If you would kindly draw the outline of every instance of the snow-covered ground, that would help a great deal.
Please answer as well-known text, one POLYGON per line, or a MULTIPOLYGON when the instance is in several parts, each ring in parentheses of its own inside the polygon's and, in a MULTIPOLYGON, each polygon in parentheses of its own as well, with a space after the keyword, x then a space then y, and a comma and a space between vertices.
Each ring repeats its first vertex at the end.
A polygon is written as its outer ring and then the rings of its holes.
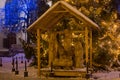
MULTIPOLYGON (((14 56, 15 60, 17 56, 18 61, 19 65, 18 63, 18 67, 19 75, 15 75, 15 72, 12 72, 12 66, 13 68, 12 63, 12 57, 2 57, 2 62, 3 66, 1 67, 0 68, 0 80, 8 80, 8 78, 13 78, 9 80, 37 80, 41 79, 37 76, 37 69, 33 67, 29 67, 28 65, 30 64, 31 60, 28 62, 27 61, 27 66, 28 76, 29 77, 25 78, 24 77, 25 66, 24 68, 25 64, 24 63, 26 59, 25 60, 25 55, 22 53, 20 53, 14 56), (23 63, 20 62, 23 61, 23 63), (23 60, 22 58, 23 56, 23 60)), ((93 74, 93 78, 89 79, 92 80, 120 80, 120 72, 118 71, 113 71, 111 72, 98 72, 93 74)), ((56 78, 58 79, 54 78, 46 78, 43 76, 41 77, 45 79, 43 80, 50 80, 48 79, 52 80, 50 79, 55 80, 62 80, 60 79, 65 80, 71 80, 71 78, 70 79, 66 78, 68 79, 56 78)), ((79 79, 75 78, 77 79, 72 79, 73 80, 85 80, 83 79, 79 79)))
POLYGON ((93 74, 93 77, 97 77, 98 80, 120 80, 120 72, 118 71, 112 71, 110 72, 98 72, 93 74))
MULTIPOLYGON (((18 60, 18 67, 19 75, 16 76, 19 76, 24 77, 25 65, 25 60, 28 61, 25 59, 25 55, 22 53, 20 53, 18 54, 13 57, 1 57, 2 59, 2 67, 0 67, 0 73, 9 73, 14 74, 14 72, 12 72, 12 66, 13 68, 12 62, 12 58, 15 58, 15 62, 16 62, 16 56, 18 60), (20 62, 23 61, 23 63, 20 62)), ((28 65, 29 65, 31 61, 30 61, 28 63, 27 61, 27 69, 29 78, 30 77, 37 77, 37 69, 36 69, 33 67, 29 67, 28 65)), ((16 68, 16 64, 15 63, 15 68, 16 68)), ((1 79, 0 78, 0 80, 1 80, 1 79)))

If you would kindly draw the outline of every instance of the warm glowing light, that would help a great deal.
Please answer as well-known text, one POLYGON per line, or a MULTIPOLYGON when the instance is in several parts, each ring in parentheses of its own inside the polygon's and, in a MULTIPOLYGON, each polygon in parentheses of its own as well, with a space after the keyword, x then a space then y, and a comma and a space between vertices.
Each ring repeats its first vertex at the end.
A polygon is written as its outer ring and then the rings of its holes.
POLYGON ((108 40, 108 44, 111 44, 110 40, 109 42, 108 40))
POLYGON ((117 25, 115 23, 113 27, 116 28, 117 28, 117 25))
POLYGON ((108 24, 104 21, 101 21, 101 24, 105 26, 108 24))
POLYGON ((66 0, 64 1, 69 2, 71 0, 66 0))

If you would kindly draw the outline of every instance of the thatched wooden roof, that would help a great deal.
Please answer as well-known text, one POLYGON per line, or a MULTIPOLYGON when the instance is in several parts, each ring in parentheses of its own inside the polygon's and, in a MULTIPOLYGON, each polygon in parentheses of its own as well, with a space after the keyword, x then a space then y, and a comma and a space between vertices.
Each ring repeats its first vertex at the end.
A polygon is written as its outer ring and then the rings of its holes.
POLYGON ((64 16, 69 15, 73 16, 84 23, 85 24, 89 27, 93 28, 94 29, 99 29, 98 25, 91 20, 75 8, 69 4, 63 1, 59 1, 56 3, 51 7, 40 17, 31 25, 29 26, 27 30, 30 31, 35 32, 37 28, 38 29, 45 30, 49 30, 55 26, 53 25, 56 25, 64 16))

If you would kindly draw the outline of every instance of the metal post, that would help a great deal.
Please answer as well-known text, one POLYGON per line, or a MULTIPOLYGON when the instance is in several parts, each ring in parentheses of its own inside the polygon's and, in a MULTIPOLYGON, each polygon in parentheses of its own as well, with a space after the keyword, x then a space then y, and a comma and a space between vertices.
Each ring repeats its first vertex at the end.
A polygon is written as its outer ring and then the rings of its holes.
POLYGON ((28 77, 27 65, 26 59, 25 61, 25 66, 24 77, 28 77))
POLYGON ((38 58, 37 56, 38 60, 38 75, 40 78, 40 66, 41 68, 40 63, 41 63, 40 60, 40 29, 37 29, 37 52, 38 58))
POLYGON ((27 60, 28 64, 30 60, 28 58, 27 60))
POLYGON ((12 64, 13 68, 12 66, 12 72, 16 71, 15 70, 15 66, 14 68, 15 62, 13 57, 12 60, 12 64))
POLYGON ((16 68, 15 73, 16 75, 19 74, 18 67, 18 61, 16 56, 16 68))
POLYGON ((21 56, 21 63, 23 63, 23 56, 21 56))
POLYGON ((2 64, 2 57, 0 57, 0 67, 4 66, 2 64))

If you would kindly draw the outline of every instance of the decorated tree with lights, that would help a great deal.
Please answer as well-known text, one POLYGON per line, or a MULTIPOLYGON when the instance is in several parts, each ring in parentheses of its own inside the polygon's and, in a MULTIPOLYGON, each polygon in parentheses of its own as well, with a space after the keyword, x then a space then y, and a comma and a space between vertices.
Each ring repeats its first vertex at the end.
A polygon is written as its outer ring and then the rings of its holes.
MULTIPOLYGON (((118 5, 119 1, 117 0, 63 0, 74 6, 81 12, 92 20, 99 25, 100 29, 100 31, 99 32, 95 31, 92 33, 94 37, 93 42, 93 65, 98 67, 103 66, 101 67, 106 66, 111 66, 109 67, 113 66, 113 64, 117 59, 117 55, 120 53, 119 48, 120 44, 119 40, 120 40, 119 36, 120 32, 119 29, 120 31, 119 25, 120 27, 120 22, 118 18, 119 18, 119 8, 118 10, 119 6, 118 5)), ((59 0, 53 0, 53 3, 57 2, 59 0)), ((70 25, 69 25, 70 27, 73 23, 70 25)))
MULTIPOLYGON (((117 10, 117 6, 114 5, 114 0, 63 0, 74 6, 81 12, 85 15, 89 17, 91 19, 98 24, 101 30, 98 32, 93 32, 94 39, 93 40, 93 59, 94 57, 93 62, 94 62, 93 65, 99 67, 106 65, 112 66, 113 64, 113 62, 115 62, 117 57, 117 53, 119 53, 119 23, 117 10)), ((73 19, 65 18, 59 23, 58 23, 54 30, 57 31, 63 30, 67 28, 79 29, 75 20, 73 19), (66 25, 67 24, 69 25, 66 25)), ((44 47, 48 47, 48 43, 44 40, 43 40, 41 36, 41 40, 44 47)), ((31 33, 31 40, 34 42, 32 43, 36 43, 36 38, 31 33)), ((41 52, 42 54, 46 54, 46 50, 43 48, 42 47, 41 52)), ((53 4, 58 1, 59 0, 53 0, 53 4)), ((38 15, 39 14, 40 14, 39 17, 42 13, 39 11, 38 15)), ((58 38, 63 36, 64 35, 60 35, 58 38)), ((61 46, 61 43, 59 43, 57 44, 61 46)), ((61 49, 65 50, 62 46, 61 49)))
MULTIPOLYGON (((101 67, 105 69, 105 66, 112 66, 113 64, 117 59, 117 53, 119 53, 119 22, 118 17, 117 6, 114 5, 114 3, 117 3, 113 0, 63 0, 65 1, 77 8, 78 10, 91 19, 100 26, 100 30, 99 32, 95 31, 93 31, 93 37, 94 35, 93 44, 93 65, 99 67, 101 67)), ((70 18, 65 18, 59 23, 58 23, 54 30, 58 31, 63 30, 67 28, 79 29, 75 20, 70 18), (67 24, 69 25, 66 25, 67 24)), ((53 0, 53 4, 58 1, 59 0, 53 0)), ((33 42, 35 41, 35 38, 32 38, 33 42)), ((44 45, 44 41, 43 39, 43 43, 44 45)), ((46 46, 49 46, 46 44, 45 42, 46 46)), ((41 51, 45 51, 47 50, 43 50, 41 51)), ((58 37, 62 37, 62 34, 61 36, 58 37)), ((59 45, 61 44, 59 43, 58 43, 59 45)), ((44 55, 44 52, 43 53, 44 55)))

